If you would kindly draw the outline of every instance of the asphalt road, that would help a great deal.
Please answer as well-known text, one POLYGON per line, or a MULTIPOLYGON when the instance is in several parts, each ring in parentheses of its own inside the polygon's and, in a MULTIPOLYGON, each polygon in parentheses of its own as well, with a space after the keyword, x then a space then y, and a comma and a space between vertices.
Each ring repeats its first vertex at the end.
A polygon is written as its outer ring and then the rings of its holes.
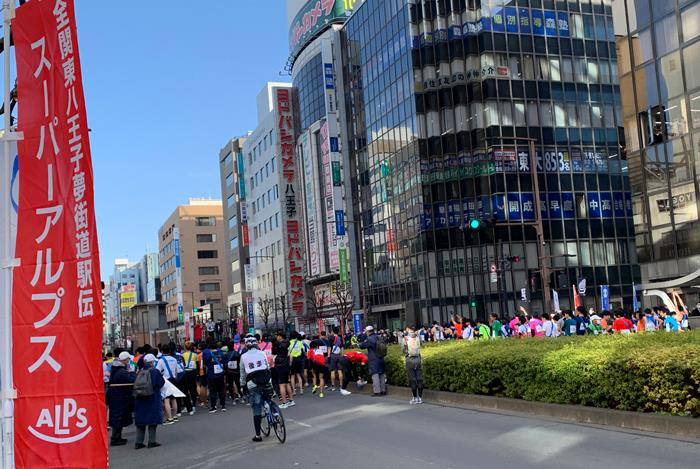
POLYGON ((253 467, 263 469, 312 468, 331 467, 335 469, 411 469, 506 468, 635 468, 700 468, 700 443, 673 440, 650 434, 621 432, 611 429, 561 423, 533 418, 472 411, 430 405, 412 406, 403 401, 355 394, 345 397, 329 392, 321 399, 308 393, 297 400, 297 406, 283 411, 287 422, 287 443, 278 444, 273 432, 263 443, 252 443, 252 412, 248 406, 230 407, 227 413, 208 414, 205 409, 193 416, 183 416, 178 424, 158 428, 158 440, 163 446, 152 449, 133 450, 135 430, 133 426, 125 429, 124 435, 129 441, 126 446, 110 448, 110 467, 116 469, 253 467))

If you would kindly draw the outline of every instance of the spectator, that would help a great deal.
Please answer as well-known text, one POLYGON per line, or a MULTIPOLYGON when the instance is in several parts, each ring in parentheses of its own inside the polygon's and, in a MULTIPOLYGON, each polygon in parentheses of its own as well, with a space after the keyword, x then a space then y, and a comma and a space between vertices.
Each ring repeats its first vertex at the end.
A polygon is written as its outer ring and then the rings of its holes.
POLYGON ((489 318, 489 322, 491 327, 492 335, 494 337, 503 337, 502 325, 496 313, 491 313, 489 318))
POLYGON ((572 336, 577 334, 577 324, 576 320, 572 318, 572 314, 570 310, 566 310, 562 312, 564 317, 563 330, 565 336, 572 336))
MULTIPOLYGON (((386 395, 386 382, 384 356, 377 351, 380 338, 374 333, 374 329, 371 325, 364 328, 368 338, 360 344, 360 348, 367 349, 368 353, 369 368, 369 372, 372 378, 373 386, 373 396, 386 395)), ((384 343, 383 347, 387 347, 384 343)))
POLYGON ((140 449, 145 447, 144 442, 146 428, 148 428, 148 448, 161 446, 156 440, 156 432, 157 426, 163 422, 163 409, 161 403, 160 389, 164 386, 165 381, 160 372, 153 367, 157 357, 150 353, 144 356, 143 361, 143 372, 150 373, 150 377, 152 389, 152 394, 148 396, 135 398, 134 414, 137 431, 135 449, 140 449))
POLYGON ((107 399, 109 407, 109 425, 111 428, 111 446, 121 446, 127 443, 126 439, 122 438, 122 430, 133 423, 132 414, 134 406, 133 387, 131 386, 135 379, 134 373, 130 371, 129 365, 133 357, 128 352, 124 351, 119 354, 118 359, 112 361, 111 375, 107 395, 107 399))
POLYGON ((413 397, 409 404, 422 404, 423 382, 422 366, 420 350, 420 341, 413 329, 408 328, 403 347, 403 351, 406 357, 405 363, 408 381, 412 392, 413 397))
POLYGON ((615 314, 615 319, 612 326, 614 333, 623 334, 627 334, 631 333, 633 329, 633 325, 630 320, 625 317, 622 311, 617 311, 615 314))

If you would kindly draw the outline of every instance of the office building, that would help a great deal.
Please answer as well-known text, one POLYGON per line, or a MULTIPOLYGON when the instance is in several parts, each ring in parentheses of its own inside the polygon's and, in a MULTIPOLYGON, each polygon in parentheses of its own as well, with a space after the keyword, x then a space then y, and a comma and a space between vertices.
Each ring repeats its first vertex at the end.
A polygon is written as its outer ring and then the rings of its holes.
POLYGON ((247 138, 243 147, 243 154, 245 158, 246 194, 250 236, 249 261, 245 266, 246 282, 250 292, 246 306, 248 324, 254 323, 256 328, 291 327, 296 317, 302 314, 304 306, 303 269, 304 252, 301 228, 301 205, 298 164, 294 156, 294 120, 290 83, 267 83, 257 97, 257 127, 247 138))
POLYGON ((302 328, 310 332, 341 322, 344 327, 354 306, 359 305, 359 269, 353 265, 358 258, 356 227, 353 206, 349 202, 351 173, 342 131, 345 127, 343 103, 344 98, 343 85, 340 29, 358 1, 339 0, 330 3, 316 16, 317 0, 301 1, 288 1, 290 49, 289 63, 294 91, 296 157, 301 167, 300 171, 304 237, 306 253, 306 278, 307 306, 302 328))
POLYGON ((690 309, 700 300, 700 227, 698 221, 698 174, 700 170, 700 59, 700 0, 664 0, 616 0, 614 5, 623 118, 634 214, 637 255, 641 268, 642 284, 638 290, 659 293, 644 299, 645 305, 671 304, 671 292, 679 292, 690 309))
POLYGON ((226 307, 226 300, 230 291, 230 267, 227 262, 227 245, 222 203, 220 200, 203 199, 190 199, 188 205, 179 205, 164 222, 158 231, 159 251, 159 265, 161 281, 162 301, 167 302, 166 311, 166 318, 170 336, 181 340, 185 335, 185 321, 189 315, 191 328, 194 321, 193 309, 210 304, 211 314, 206 318, 199 316, 198 320, 211 319, 220 324, 222 331, 229 321, 229 313, 226 307))
POLYGON ((230 327, 237 330, 239 323, 246 315, 246 289, 244 266, 248 258, 248 252, 250 241, 248 222, 248 207, 246 198, 245 161, 243 154, 243 147, 246 137, 239 137, 231 140, 221 149, 218 156, 225 226, 225 239, 228 243, 227 256, 227 263, 230 274, 230 293, 226 299, 226 303, 231 315, 232 321, 230 327))
POLYGON ((630 190, 625 157, 611 0, 529 0, 443 0, 439 1, 365 0, 342 27, 350 158, 353 172, 356 208, 362 231, 363 306, 370 319, 387 326, 449 320, 452 313, 481 318, 492 312, 509 315, 522 305, 534 312, 570 308, 573 303, 573 285, 581 286, 585 306, 612 307, 632 304, 632 283, 640 278, 634 246, 630 190))

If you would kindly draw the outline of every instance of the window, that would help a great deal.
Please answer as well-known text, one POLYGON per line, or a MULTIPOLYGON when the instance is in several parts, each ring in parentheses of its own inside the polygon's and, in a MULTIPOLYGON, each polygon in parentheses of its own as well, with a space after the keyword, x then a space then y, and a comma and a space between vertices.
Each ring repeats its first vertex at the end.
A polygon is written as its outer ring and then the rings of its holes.
POLYGON ((196 242, 200 243, 209 242, 215 242, 216 240, 216 235, 214 234, 197 234, 196 237, 196 242))
POLYGON ((198 259, 207 259, 218 258, 218 251, 216 250, 199 250, 198 249, 197 254, 198 259))
POLYGON ((664 55, 668 52, 678 49, 679 43, 676 17, 675 14, 667 17, 659 21, 655 24, 655 35, 657 51, 657 55, 660 56, 664 55))
POLYGON ((217 266, 204 266, 198 268, 199 274, 200 275, 218 275, 219 273, 219 267, 217 266))
POLYGON ((227 198, 227 207, 232 207, 235 203, 236 199, 234 193, 227 198))
POLYGON ((234 215, 233 216, 229 218, 229 222, 228 225, 229 229, 232 229, 236 227, 237 225, 237 217, 238 216, 234 215))
POLYGON ((237 248, 239 244, 238 239, 239 238, 235 237, 230 240, 230 249, 232 250, 237 249, 237 248))
POLYGON ((696 4, 681 12, 681 16, 683 33, 683 40, 686 42, 700 35, 700 4, 696 4))
POLYGON ((209 292, 220 291, 220 284, 218 283, 200 283, 199 286, 199 291, 202 292, 209 292))
POLYGON ((231 171, 226 177, 226 185, 227 187, 233 184, 233 174, 231 171))
POLYGON ((223 161, 224 166, 231 164, 232 160, 232 154, 230 151, 225 157, 223 161))
POLYGON ((197 226, 214 226, 216 225, 216 221, 215 217, 196 217, 195 224, 197 226))
POLYGON ((700 86, 700 42, 695 42, 694 44, 684 49, 683 53, 685 64, 685 70, 687 86, 687 90, 692 90, 700 86))

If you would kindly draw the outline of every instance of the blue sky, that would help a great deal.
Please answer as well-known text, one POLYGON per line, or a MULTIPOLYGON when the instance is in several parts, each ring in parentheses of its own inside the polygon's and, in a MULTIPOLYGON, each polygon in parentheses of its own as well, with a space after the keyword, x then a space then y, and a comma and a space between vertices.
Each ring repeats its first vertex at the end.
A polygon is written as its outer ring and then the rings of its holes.
POLYGON ((189 2, 166 0, 123 4, 86 0, 78 0, 75 5, 95 177, 95 195, 103 280, 107 280, 116 257, 140 258, 146 250, 157 251, 157 229, 179 204, 186 203, 188 197, 221 197, 217 159, 219 151, 228 139, 254 129, 256 124, 255 97, 266 81, 288 81, 289 77, 279 76, 288 56, 285 3, 281 0, 189 2))

